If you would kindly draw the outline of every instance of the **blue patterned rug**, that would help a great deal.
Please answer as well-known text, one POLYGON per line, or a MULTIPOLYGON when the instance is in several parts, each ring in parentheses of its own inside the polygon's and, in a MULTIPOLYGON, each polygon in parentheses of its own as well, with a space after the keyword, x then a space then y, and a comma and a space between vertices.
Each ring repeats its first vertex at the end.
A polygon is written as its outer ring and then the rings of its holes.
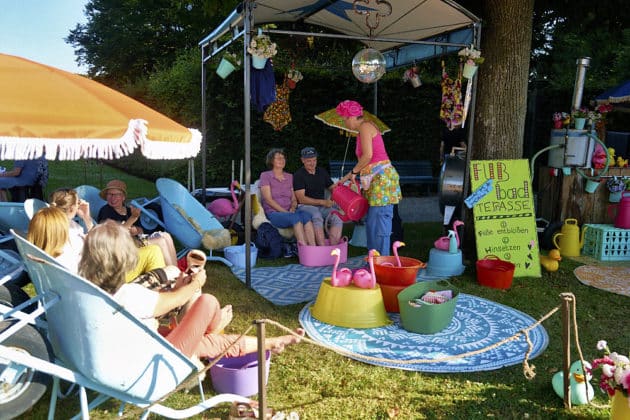
MULTIPOLYGON (((280 267, 269 267, 253 268, 251 272, 252 288, 266 299, 276 305, 282 306, 311 301, 316 298, 322 281, 326 277, 330 277, 333 266, 309 267, 298 264, 291 264, 280 267)), ((364 257, 351 257, 341 266, 355 269, 365 265, 364 257)), ((245 269, 233 266, 232 270, 234 274, 241 282, 245 283, 245 269)))
MULTIPOLYGON (((460 293, 453 320, 447 328, 435 334, 427 335, 411 333, 401 328, 399 314, 388 313, 393 322, 390 326, 370 329, 357 329, 337 327, 319 321, 311 316, 310 306, 315 302, 308 303, 300 312, 299 321, 311 339, 339 350, 359 354, 350 358, 375 365, 406 370, 439 373, 487 371, 521 363, 528 347, 524 336, 492 349, 476 355, 444 361, 435 361, 443 358, 483 349, 511 336, 520 330, 537 322, 532 317, 509 307, 474 296, 460 293), (385 360, 366 360, 359 355, 372 357, 385 360)), ((545 350, 548 344, 548 334, 540 324, 528 333, 533 346, 530 359, 537 357, 545 350)))

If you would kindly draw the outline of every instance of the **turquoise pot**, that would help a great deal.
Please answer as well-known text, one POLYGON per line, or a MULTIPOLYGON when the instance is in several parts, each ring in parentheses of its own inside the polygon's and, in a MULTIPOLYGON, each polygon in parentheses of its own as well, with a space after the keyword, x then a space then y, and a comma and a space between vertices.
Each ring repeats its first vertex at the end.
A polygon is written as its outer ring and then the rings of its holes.
POLYGON ((237 69, 236 68, 236 67, 226 59, 222 58, 217 68, 216 73, 223 79, 224 79, 230 74, 237 69))
POLYGON ((586 118, 576 118, 578 117, 574 118, 574 125, 575 129, 580 130, 584 129, 586 121, 586 118))
POLYGON ((257 55, 252 55, 252 64, 254 68, 259 69, 264 69, 267 59, 266 57, 256 56, 257 55))

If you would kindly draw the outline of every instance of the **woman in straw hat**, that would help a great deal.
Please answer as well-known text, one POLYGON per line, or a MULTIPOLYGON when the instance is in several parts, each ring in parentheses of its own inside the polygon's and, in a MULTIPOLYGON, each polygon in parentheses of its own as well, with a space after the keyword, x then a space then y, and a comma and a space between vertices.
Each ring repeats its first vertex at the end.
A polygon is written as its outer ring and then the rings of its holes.
POLYGON ((356 164, 348 174, 341 178, 338 182, 343 183, 349 180, 355 181, 356 176, 360 174, 362 193, 370 203, 366 221, 366 236, 368 249, 375 249, 382 255, 390 255, 390 238, 392 230, 393 208, 402 198, 399 182, 399 176, 392 164, 386 151, 381 133, 374 123, 364 120, 362 107, 357 101, 344 100, 336 108, 337 114, 342 117, 347 128, 358 131, 356 140, 355 153, 358 160, 356 164))

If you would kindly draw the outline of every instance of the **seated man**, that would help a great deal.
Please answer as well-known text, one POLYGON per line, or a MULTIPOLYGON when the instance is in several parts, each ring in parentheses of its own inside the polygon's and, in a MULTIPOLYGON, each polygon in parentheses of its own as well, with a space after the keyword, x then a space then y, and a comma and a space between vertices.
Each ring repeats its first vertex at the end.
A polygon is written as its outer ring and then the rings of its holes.
POLYGON ((7 190, 14 187, 32 186, 39 182, 44 172, 47 174, 47 162, 43 156, 33 160, 15 160, 13 169, 6 171, 0 173, 0 201, 9 201, 7 190))
POLYGON ((325 199, 325 193, 326 189, 332 189, 333 183, 327 171, 321 167, 317 167, 317 152, 315 148, 311 147, 306 147, 301 150, 301 160, 304 166, 297 170, 293 177, 293 187, 300 209, 311 214, 315 233, 316 245, 321 246, 326 245, 324 229, 324 220, 329 219, 330 226, 328 231, 329 237, 329 244, 334 245, 338 244, 341 238, 343 223, 341 219, 335 214, 329 215, 333 209, 334 202, 330 199, 325 199))

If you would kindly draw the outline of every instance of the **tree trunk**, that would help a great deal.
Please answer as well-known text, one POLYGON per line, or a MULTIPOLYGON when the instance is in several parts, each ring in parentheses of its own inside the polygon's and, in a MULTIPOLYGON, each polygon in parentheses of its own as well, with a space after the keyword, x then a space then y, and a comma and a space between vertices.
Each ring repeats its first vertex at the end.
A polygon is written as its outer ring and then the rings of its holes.
POLYGON ((481 34, 481 51, 485 61, 479 69, 475 115, 474 141, 471 155, 472 159, 522 159, 524 133, 527 103, 527 90, 530 58, 532 22, 533 16, 534 0, 483 0, 483 24, 481 34))

